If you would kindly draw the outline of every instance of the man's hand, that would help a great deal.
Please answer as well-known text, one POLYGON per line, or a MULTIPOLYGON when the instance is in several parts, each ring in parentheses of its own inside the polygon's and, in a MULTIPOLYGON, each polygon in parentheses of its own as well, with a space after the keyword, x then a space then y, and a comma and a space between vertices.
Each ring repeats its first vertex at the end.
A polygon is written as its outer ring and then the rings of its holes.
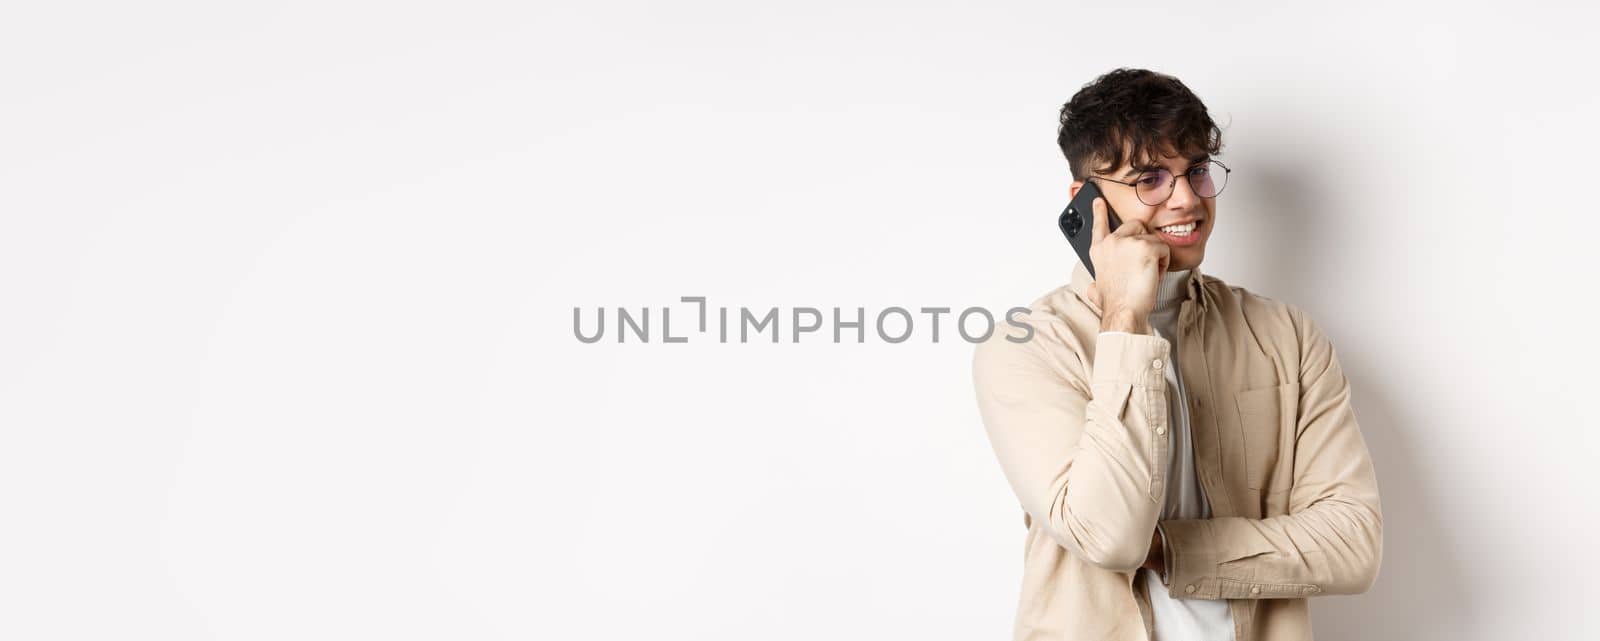
POLYGON ((1123 221, 1116 231, 1109 230, 1108 207, 1102 196, 1093 200, 1093 228, 1090 251, 1091 259, 1096 268, 1094 292, 1102 311, 1101 331, 1122 331, 1149 335, 1148 316, 1154 307, 1160 275, 1165 272, 1170 259, 1170 247, 1140 221, 1134 220, 1123 221))
POLYGON ((1144 563, 1141 567, 1153 570, 1159 575, 1164 573, 1164 549, 1162 543, 1162 539, 1159 530, 1154 530, 1152 536, 1152 540, 1150 550, 1144 563))

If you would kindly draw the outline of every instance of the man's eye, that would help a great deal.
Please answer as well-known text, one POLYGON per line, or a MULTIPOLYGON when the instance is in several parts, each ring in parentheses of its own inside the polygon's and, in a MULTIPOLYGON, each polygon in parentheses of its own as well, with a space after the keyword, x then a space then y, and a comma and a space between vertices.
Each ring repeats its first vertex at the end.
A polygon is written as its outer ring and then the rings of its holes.
POLYGON ((1153 186, 1157 186, 1161 183, 1159 176, 1150 175, 1152 176, 1143 176, 1137 181, 1140 186, 1145 186, 1149 187, 1153 186))
POLYGON ((1190 176, 1202 177, 1209 174, 1210 168, 1203 166, 1201 167, 1197 167, 1190 170, 1190 176))

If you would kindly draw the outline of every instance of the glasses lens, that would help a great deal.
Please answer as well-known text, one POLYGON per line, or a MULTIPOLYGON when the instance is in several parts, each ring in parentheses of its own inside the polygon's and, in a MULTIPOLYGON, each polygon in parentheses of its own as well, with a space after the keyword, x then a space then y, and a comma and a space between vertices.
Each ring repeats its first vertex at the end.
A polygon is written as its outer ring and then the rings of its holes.
POLYGON ((1189 181, 1197 196, 1209 198, 1217 196, 1224 189, 1227 179, 1227 171, 1216 162, 1212 162, 1192 168, 1189 181))
POLYGON ((1134 184, 1139 200, 1148 205, 1158 205, 1165 201, 1170 194, 1173 178, 1170 172, 1165 169, 1147 170, 1137 176, 1134 184))

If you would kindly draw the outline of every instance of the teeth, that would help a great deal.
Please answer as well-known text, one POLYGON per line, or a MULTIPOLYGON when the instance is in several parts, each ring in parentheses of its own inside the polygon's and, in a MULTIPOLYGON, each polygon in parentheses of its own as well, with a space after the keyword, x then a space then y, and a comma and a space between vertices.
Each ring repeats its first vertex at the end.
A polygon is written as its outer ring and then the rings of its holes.
POLYGON ((1192 222, 1184 225, 1176 225, 1159 228, 1161 231, 1179 236, 1186 235, 1192 232, 1198 224, 1192 222))

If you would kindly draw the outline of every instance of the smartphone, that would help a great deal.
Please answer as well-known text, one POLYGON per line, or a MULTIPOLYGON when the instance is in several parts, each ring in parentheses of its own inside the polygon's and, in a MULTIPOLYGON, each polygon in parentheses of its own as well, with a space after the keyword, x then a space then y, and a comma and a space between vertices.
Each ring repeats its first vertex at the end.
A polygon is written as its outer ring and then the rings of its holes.
MULTIPOLYGON (((1086 180, 1076 195, 1063 211, 1058 219, 1058 225, 1091 276, 1095 276, 1095 268, 1090 257, 1093 231, 1093 200, 1102 195, 1095 182, 1086 180)), ((1108 217, 1108 230, 1115 231, 1120 227, 1121 222, 1106 200, 1105 206, 1108 217)))

